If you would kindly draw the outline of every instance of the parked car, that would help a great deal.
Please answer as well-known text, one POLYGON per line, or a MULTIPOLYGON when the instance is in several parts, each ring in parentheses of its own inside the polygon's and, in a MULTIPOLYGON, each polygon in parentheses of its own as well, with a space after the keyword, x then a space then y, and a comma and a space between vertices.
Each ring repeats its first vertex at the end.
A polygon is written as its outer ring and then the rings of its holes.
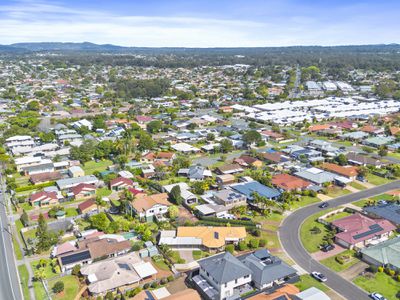
POLYGON ((363 182, 367 182, 367 179, 365 177, 358 175, 356 178, 357 180, 363 182))
POLYGON ((376 203, 379 205, 385 205, 389 203, 385 200, 380 200, 376 203))
POLYGON ((387 300, 385 297, 378 293, 374 293, 376 292, 372 293, 369 295, 372 299, 377 300, 387 300))
POLYGON ((317 207, 321 208, 326 208, 330 205, 326 202, 324 202, 317 207))
POLYGON ((242 217, 241 219, 240 217, 240 220, 245 221, 251 221, 251 218, 246 217, 242 217))
POLYGON ((335 249, 335 245, 331 244, 329 244, 324 246, 320 249, 324 252, 328 252, 334 249, 335 249))
POLYGON ((312 276, 316 279, 321 282, 326 282, 327 280, 327 278, 322 273, 314 271, 314 272, 311 273, 312 276))

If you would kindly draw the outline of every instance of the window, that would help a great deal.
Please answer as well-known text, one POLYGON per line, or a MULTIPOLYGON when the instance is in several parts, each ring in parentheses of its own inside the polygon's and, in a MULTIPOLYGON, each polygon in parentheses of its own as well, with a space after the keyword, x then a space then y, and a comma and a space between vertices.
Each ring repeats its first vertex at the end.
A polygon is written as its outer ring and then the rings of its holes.
POLYGON ((238 283, 238 279, 235 279, 235 284, 237 284, 238 283))
POLYGON ((250 275, 245 275, 244 277, 245 279, 249 278, 250 275))

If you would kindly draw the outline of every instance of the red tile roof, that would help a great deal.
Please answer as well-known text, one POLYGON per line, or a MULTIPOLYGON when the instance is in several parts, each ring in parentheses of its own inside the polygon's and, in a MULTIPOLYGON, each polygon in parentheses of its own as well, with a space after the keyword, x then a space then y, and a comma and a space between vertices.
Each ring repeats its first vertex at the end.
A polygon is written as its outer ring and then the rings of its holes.
POLYGON ((276 186, 285 190, 303 189, 306 188, 311 185, 311 183, 300 178, 287 174, 277 174, 279 175, 274 175, 272 178, 272 184, 276 186))
POLYGON ((110 185, 111 187, 115 186, 124 185, 129 186, 133 186, 134 184, 132 180, 124 177, 119 177, 110 181, 110 185))
POLYGON ((92 191, 96 190, 96 187, 94 185, 85 183, 81 183, 79 184, 71 189, 71 190, 74 195, 78 195, 79 194, 83 191, 92 191))

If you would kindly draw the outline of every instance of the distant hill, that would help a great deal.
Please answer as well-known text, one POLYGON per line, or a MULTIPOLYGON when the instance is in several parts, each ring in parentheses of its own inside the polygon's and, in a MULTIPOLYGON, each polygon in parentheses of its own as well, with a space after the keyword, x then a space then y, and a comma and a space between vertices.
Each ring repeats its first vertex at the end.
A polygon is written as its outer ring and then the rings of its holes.
POLYGON ((258 47, 218 48, 195 48, 173 47, 127 47, 108 44, 98 44, 87 42, 78 43, 68 42, 34 42, 32 43, 17 43, 9 45, 0 45, 0 53, 9 52, 19 53, 28 52, 41 52, 45 51, 68 52, 102 52, 125 53, 148 53, 152 54, 173 53, 200 54, 212 54, 229 55, 236 54, 251 55, 257 53, 285 54, 302 53, 314 54, 333 53, 400 53, 400 44, 357 45, 331 46, 301 46, 279 47, 258 47))

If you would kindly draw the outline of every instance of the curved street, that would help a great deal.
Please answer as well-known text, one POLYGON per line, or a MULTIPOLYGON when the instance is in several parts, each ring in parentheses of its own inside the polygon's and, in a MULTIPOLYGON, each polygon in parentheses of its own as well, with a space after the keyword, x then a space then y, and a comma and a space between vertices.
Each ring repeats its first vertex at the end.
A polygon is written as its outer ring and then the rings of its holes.
MULTIPOLYGON (((302 208, 294 212, 285 218, 278 231, 281 244, 283 248, 290 258, 299 266, 307 272, 317 271, 325 274, 328 279, 326 285, 343 297, 350 300, 365 300, 370 299, 367 293, 352 283, 344 279, 339 275, 312 258, 310 254, 305 249, 302 244, 300 237, 300 228, 305 219, 314 214, 322 210, 317 206, 321 203, 317 203, 312 205, 302 208)), ((369 189, 339 197, 328 201, 329 208, 336 207, 384 193, 388 191, 400 188, 400 180, 369 189)))

